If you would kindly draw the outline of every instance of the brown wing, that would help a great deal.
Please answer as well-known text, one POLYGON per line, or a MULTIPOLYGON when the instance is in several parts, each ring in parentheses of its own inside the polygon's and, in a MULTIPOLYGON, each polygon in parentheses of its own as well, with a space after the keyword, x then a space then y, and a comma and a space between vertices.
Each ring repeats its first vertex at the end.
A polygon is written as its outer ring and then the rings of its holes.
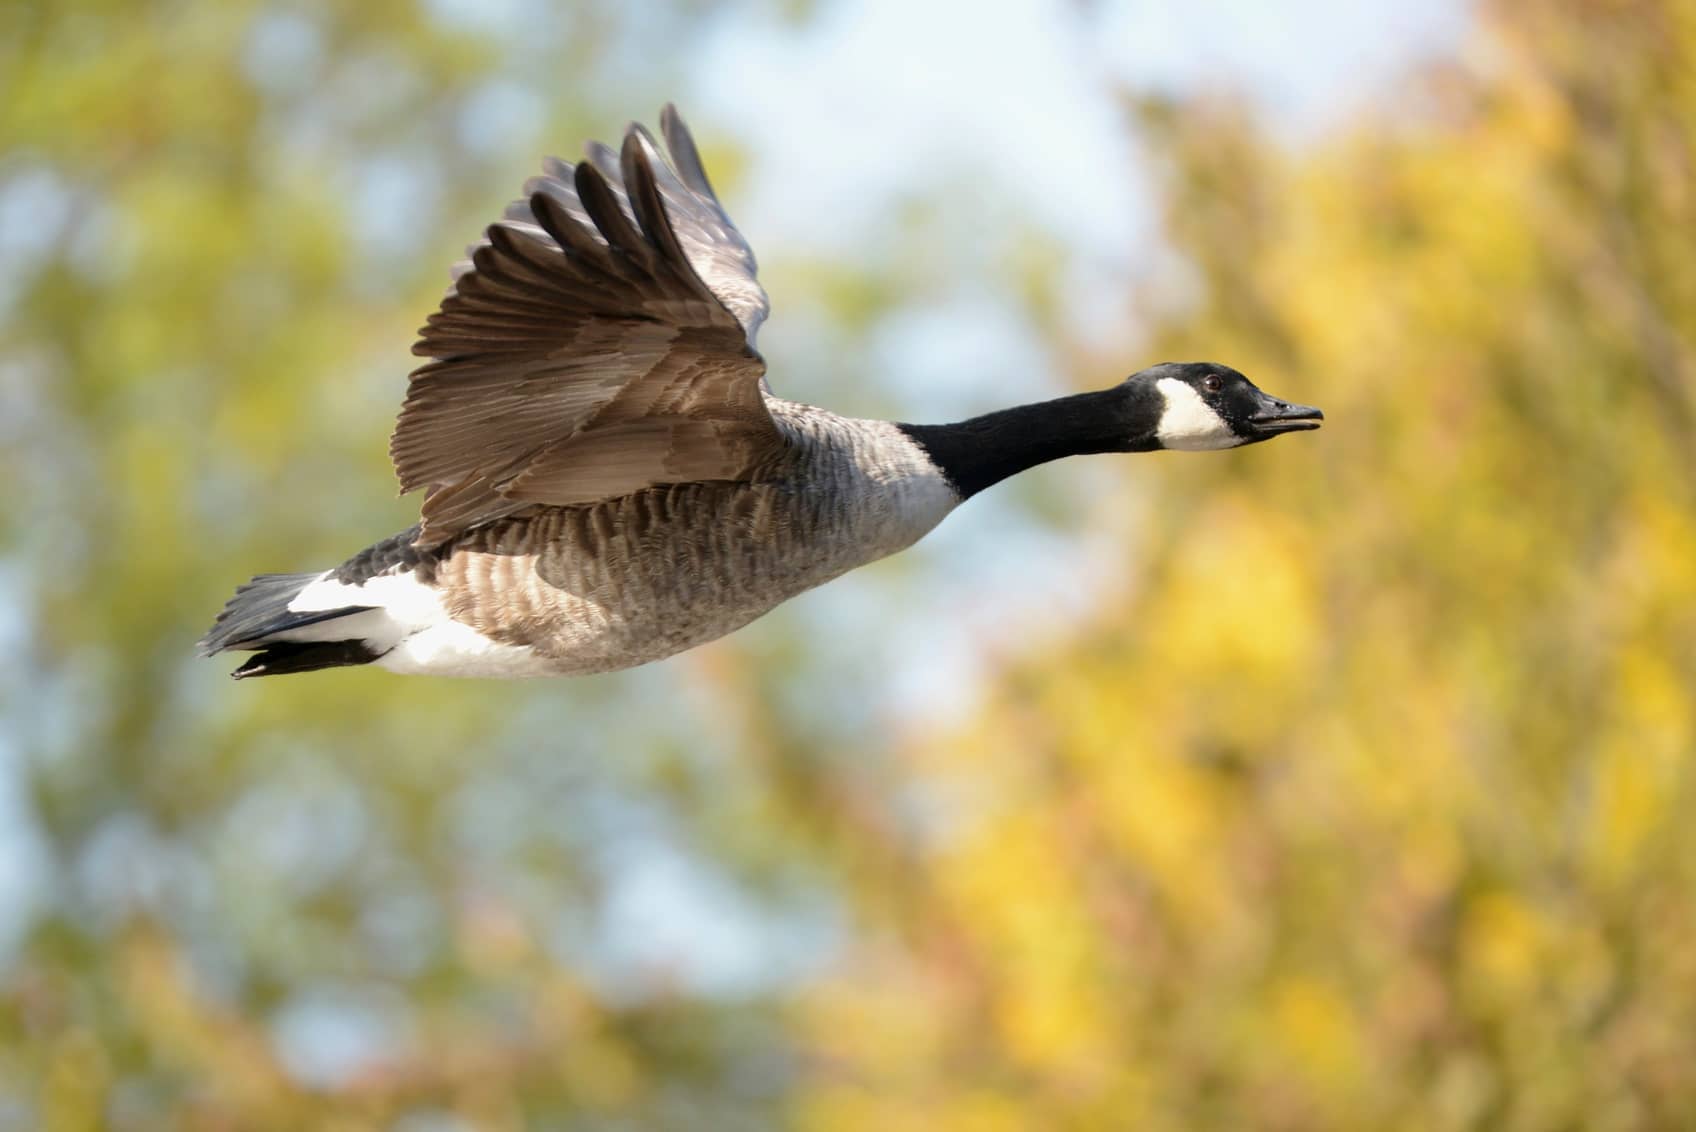
POLYGON ((419 546, 437 545, 467 528, 529 506, 594 502, 664 483, 745 478, 782 444, 760 391, 764 364, 749 340, 767 309, 753 272, 753 257, 712 195, 687 132, 668 106, 665 130, 682 177, 667 166, 647 132, 632 125, 618 155, 598 145, 575 167, 550 158, 544 175, 527 183, 528 200, 514 203, 457 272, 454 286, 422 330, 413 352, 436 359, 416 370, 389 449, 404 491, 426 488, 419 546))

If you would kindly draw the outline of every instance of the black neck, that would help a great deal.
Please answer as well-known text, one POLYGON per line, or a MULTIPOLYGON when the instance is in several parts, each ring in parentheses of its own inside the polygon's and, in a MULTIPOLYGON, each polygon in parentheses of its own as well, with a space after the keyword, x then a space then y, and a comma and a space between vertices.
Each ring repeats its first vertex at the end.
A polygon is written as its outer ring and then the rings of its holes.
POLYGON ((900 424, 902 431, 921 446, 964 499, 1028 468, 1066 456, 1115 451, 1145 451, 1157 447, 1150 428, 1137 427, 1134 398, 1123 385, 1105 391, 1086 393, 999 411, 958 423, 938 425, 900 424))

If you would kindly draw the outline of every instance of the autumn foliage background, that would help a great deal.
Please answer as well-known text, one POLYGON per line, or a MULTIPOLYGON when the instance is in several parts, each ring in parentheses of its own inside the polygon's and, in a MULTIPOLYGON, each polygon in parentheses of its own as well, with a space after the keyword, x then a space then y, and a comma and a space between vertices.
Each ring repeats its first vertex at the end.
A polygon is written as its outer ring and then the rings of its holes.
MULTIPOLYGON (((1196 101, 1121 92, 1124 122, 1157 172, 1168 257, 1122 295, 1122 340, 1081 342, 1055 313, 1053 249, 1025 243, 996 264, 1067 384, 1090 388, 1164 357, 1226 360, 1277 393, 1326 408, 1325 430, 1226 457, 1098 460, 1089 472, 1045 470, 1007 506, 1111 545, 1085 609, 997 645, 977 707, 927 724, 868 703, 885 625, 915 621, 913 576, 960 560, 924 550, 853 579, 874 621, 846 638, 804 603, 695 656, 642 672, 564 684, 466 685, 354 671, 235 687, 187 650, 243 572, 324 564, 409 520, 387 493, 383 446, 410 331, 439 291, 446 262, 534 163, 659 101, 607 78, 636 37, 618 6, 583 6, 572 38, 516 60, 402 2, 360 5, 16 4, 0 15, 0 178, 13 250, 0 300, 0 710, 13 864, 36 879, 7 916, 0 1000, 0 1129, 99 1129, 940 1128, 1619 1129, 1696 1127, 1696 174, 1696 6, 1686 0, 1523 0, 1483 5, 1465 44, 1321 138, 1287 145, 1223 89, 1196 101), (430 232, 373 246, 349 221, 344 166, 398 139, 423 151, 438 217, 430 232), (537 133, 491 148, 455 124, 458 105, 498 65, 547 93, 537 133), (691 896, 684 939, 723 952, 719 978, 682 976, 643 941, 659 928, 627 887, 657 874, 691 896), (313 23, 321 53, 309 83, 255 81, 240 44, 281 11, 313 23)), ((837 268, 760 245, 778 321, 799 306, 813 326, 787 367, 826 375, 801 392, 850 412, 914 416, 897 392, 859 388, 851 361, 881 318, 922 296, 940 214, 921 201, 892 223, 886 271, 837 268)), ((646 5, 644 51, 687 43, 700 8, 646 5)), ((734 212, 739 160, 730 125, 695 120, 734 212)))

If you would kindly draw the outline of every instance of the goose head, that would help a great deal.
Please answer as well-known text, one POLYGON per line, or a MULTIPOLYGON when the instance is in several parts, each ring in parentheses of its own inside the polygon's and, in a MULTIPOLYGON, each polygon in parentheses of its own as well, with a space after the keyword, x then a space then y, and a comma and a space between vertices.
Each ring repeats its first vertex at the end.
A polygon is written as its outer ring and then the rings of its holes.
POLYGON ((1265 441, 1283 433, 1319 428, 1324 414, 1317 408, 1288 402, 1265 393, 1234 368, 1209 362, 1159 364, 1134 374, 1119 386, 1129 403, 1138 450, 1163 449, 1197 451, 1226 449, 1265 441))

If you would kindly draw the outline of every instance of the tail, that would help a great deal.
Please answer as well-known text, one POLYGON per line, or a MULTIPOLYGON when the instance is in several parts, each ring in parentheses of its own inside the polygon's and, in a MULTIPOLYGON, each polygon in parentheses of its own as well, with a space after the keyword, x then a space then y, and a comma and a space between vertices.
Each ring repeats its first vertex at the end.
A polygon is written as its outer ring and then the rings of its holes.
POLYGON ((253 655, 231 673, 234 678, 302 672, 323 668, 371 663, 383 654, 369 646, 352 624, 336 625, 339 620, 372 611, 375 606, 351 605, 325 609, 290 609, 290 605, 308 585, 326 577, 322 574, 261 574, 239 588, 197 646, 206 657, 228 650, 254 651, 253 655))

